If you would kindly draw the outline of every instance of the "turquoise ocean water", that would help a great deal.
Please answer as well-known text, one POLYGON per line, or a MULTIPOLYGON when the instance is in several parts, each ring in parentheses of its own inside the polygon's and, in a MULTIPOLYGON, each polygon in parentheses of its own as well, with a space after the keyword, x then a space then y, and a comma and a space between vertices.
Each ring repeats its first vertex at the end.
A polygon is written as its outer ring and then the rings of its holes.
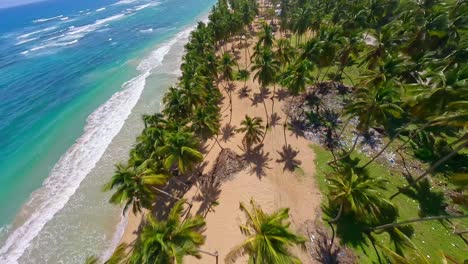
POLYGON ((120 218, 120 209, 106 203, 109 196, 99 190, 111 175, 114 163, 125 160, 130 147, 141 128, 141 114, 159 111, 161 97, 169 85, 176 80, 184 44, 193 25, 205 16, 215 0, 151 0, 95 1, 50 0, 39 3, 0 10, 0 202, 0 263, 81 263, 88 254, 107 255, 118 241, 126 218, 120 218))

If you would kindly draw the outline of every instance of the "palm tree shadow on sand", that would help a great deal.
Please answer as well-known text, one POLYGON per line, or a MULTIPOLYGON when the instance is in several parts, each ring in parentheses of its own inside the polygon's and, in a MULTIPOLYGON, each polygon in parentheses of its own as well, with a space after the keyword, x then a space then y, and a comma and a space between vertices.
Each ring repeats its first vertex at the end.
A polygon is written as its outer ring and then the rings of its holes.
POLYGON ((252 90, 249 87, 245 86, 242 88, 237 92, 239 100, 240 99, 249 98, 249 95, 252 90))
POLYGON ((289 95, 288 91, 284 89, 277 89, 275 97, 279 100, 277 101, 282 101, 286 99, 289 95))
POLYGON ((289 132, 290 130, 293 136, 294 135, 297 138, 306 136, 304 135, 304 131, 305 129, 304 124, 302 121, 295 119, 291 121, 290 121, 288 125, 289 132))
POLYGON ((259 93, 255 93, 253 96, 252 102, 252 106, 256 106, 260 103, 263 103, 265 99, 268 99, 271 94, 271 92, 266 88, 261 88, 259 93))
POLYGON ((222 136, 221 140, 225 142, 228 142, 232 136, 233 137, 236 133, 235 132, 237 128, 238 127, 228 124, 225 125, 225 126, 221 128, 222 136))
POLYGON ((290 146, 292 145, 284 145, 281 152, 277 151, 281 158, 276 160, 277 163, 284 163, 283 170, 283 171, 287 170, 292 172, 302 164, 302 162, 296 158, 299 153, 299 151, 295 150, 290 146))
POLYGON ((263 144, 260 145, 250 150, 247 150, 245 154, 244 153, 244 158, 249 164, 251 168, 250 168, 249 172, 250 174, 254 174, 260 179, 265 176, 266 176, 266 174, 265 170, 267 169, 271 169, 272 168, 268 166, 268 163, 272 160, 269 156, 269 152, 265 153, 263 149, 263 144))
POLYGON ((270 117, 270 126, 273 127, 274 127, 280 124, 279 122, 281 119, 281 117, 275 112, 276 113, 272 113, 270 117))
POLYGON ((200 193, 199 193, 194 197, 194 201, 201 202, 200 206, 196 213, 197 215, 201 215, 205 218, 209 212, 213 211, 213 206, 217 205, 217 201, 221 193, 221 183, 213 177, 202 177, 199 183, 199 189, 200 193))

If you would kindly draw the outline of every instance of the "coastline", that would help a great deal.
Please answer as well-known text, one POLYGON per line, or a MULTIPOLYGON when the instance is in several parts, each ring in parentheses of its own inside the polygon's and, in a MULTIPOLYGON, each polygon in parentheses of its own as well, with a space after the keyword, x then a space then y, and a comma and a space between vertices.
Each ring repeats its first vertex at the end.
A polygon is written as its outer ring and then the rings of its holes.
MULTIPOLYGON (((230 180, 224 181, 217 186, 192 186, 183 196, 194 205, 191 211, 192 216, 197 213, 205 215, 206 229, 204 233, 206 240, 201 250, 213 253, 217 252, 222 263, 226 254, 244 238, 238 227, 245 219, 243 213, 239 209, 239 202, 248 203, 252 197, 265 211, 269 212, 286 207, 290 207, 290 217, 293 228, 306 235, 308 226, 316 220, 321 201, 321 193, 316 185, 314 177, 315 173, 314 154, 310 146, 310 141, 289 131, 284 136, 283 125, 286 115, 282 109, 285 101, 275 98, 274 110, 277 115, 276 123, 268 129, 261 155, 247 158, 249 165, 241 171, 230 176, 230 180), (219 204, 213 207, 205 208, 202 197, 216 200, 219 204), (294 168, 288 167, 287 162, 291 162, 295 164, 294 168), (286 136, 287 144, 283 141, 286 136)), ((240 81, 233 82, 235 91, 230 95, 220 87, 224 97, 221 106, 222 112, 221 129, 231 126, 238 127, 246 114, 260 117, 265 121, 265 115, 263 103, 253 104, 252 99, 260 90, 260 84, 250 78, 246 84, 251 91, 248 98, 240 98, 237 93, 245 84, 240 81), (229 100, 231 95, 233 110, 230 117, 229 100)), ((146 213, 136 215, 128 211, 128 222, 120 243, 131 244, 136 240, 139 226, 146 213)), ((205 145, 211 151, 205 152, 203 176, 210 175, 219 155, 222 150, 214 140, 208 140, 205 145)), ((240 148, 243 135, 235 133, 220 141, 222 146, 233 151, 240 156, 244 154, 240 148)), ((214 261, 211 255, 202 254, 202 258, 187 257, 187 263, 210 263, 214 261)), ((294 249, 304 263, 315 263, 309 255, 294 249)), ((237 58, 240 68, 245 68, 245 57, 243 49, 237 58)), ((252 54, 256 37, 249 39, 250 54, 252 54)), ((266 105, 271 115, 272 100, 266 98, 266 105)), ((228 43, 226 50, 230 50, 232 45, 239 45, 235 39, 228 43)), ((240 258, 236 263, 240 263, 244 259, 240 258)))

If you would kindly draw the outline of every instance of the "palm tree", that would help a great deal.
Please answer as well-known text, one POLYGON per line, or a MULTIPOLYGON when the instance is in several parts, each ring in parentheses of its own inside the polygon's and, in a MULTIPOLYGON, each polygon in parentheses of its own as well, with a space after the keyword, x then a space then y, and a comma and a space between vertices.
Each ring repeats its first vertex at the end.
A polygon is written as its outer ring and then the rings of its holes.
POLYGON ((357 127, 358 133, 352 147, 345 156, 348 156, 356 147, 360 134, 366 132, 370 127, 381 124, 386 127, 390 118, 400 118, 403 110, 399 105, 395 103, 398 93, 393 87, 385 86, 378 86, 380 87, 361 88, 356 91, 356 95, 352 103, 346 106, 346 113, 350 115, 358 116, 358 123, 357 127))
MULTIPOLYGON (((231 54, 227 52, 226 51, 220 59, 219 66, 219 71, 220 71, 222 75, 222 79, 226 82, 227 86, 229 86, 230 82, 234 80, 234 67, 238 67, 237 63, 231 54)), ((232 119, 232 97, 231 90, 224 88, 229 97, 230 115, 232 119)))
MULTIPOLYGON (((275 58, 273 52, 270 48, 264 48, 260 50, 260 53, 256 54, 254 64, 251 70, 256 71, 254 75, 254 79, 258 81, 262 87, 267 88, 268 85, 276 83, 277 74, 280 68, 280 64, 275 58)), ((266 117, 267 127, 269 126, 268 116, 268 112, 266 108, 266 104, 267 103, 263 102, 265 110, 266 117)), ((274 86, 274 91, 272 99, 272 113, 274 106, 274 95, 276 91, 276 86, 274 86)))
POLYGON ((189 170, 196 164, 203 160, 203 155, 196 149, 199 147, 199 143, 195 137, 190 133, 181 131, 177 131, 179 132, 170 133, 166 136, 165 145, 157 148, 156 150, 156 154, 164 158, 164 167, 167 169, 172 169, 176 166, 181 173, 185 173, 189 170))
POLYGON ((295 53, 295 52, 289 40, 285 38, 281 38, 276 41, 276 48, 275 52, 277 60, 280 62, 282 68, 284 69, 291 61, 295 53))
POLYGON ((201 138, 205 140, 213 136, 218 134, 220 126, 220 120, 219 107, 209 105, 205 107, 200 107, 196 108, 192 118, 191 128, 194 133, 201 138))
POLYGON ((151 208, 151 206, 155 200, 155 196, 150 187, 150 185, 164 185, 167 181, 168 177, 164 174, 157 173, 149 167, 147 161, 139 167, 136 168, 125 166, 121 164, 117 164, 115 173, 110 182, 104 186, 104 191, 108 191, 112 189, 117 188, 115 192, 111 197, 109 201, 114 204, 124 204, 123 213, 125 214, 130 205, 132 207, 133 213, 141 212, 142 208, 151 208))
POLYGON ((171 120, 175 120, 179 122, 186 119, 190 112, 190 106, 186 105, 184 101, 184 96, 180 89, 173 87, 171 87, 165 95, 163 99, 164 107, 163 114, 167 116, 171 120))
POLYGON ((146 224, 143 228, 135 244, 129 263, 140 264, 179 264, 183 263, 183 258, 188 255, 200 258, 200 254, 199 247, 203 244, 205 239, 201 233, 206 223, 201 216, 198 216, 182 219, 184 214, 183 209, 184 199, 175 204, 169 213, 167 219, 163 221, 159 221, 152 216, 148 215, 146 224))
POLYGON ((336 173, 329 175, 327 178, 329 182, 329 196, 330 205, 339 208, 338 217, 334 219, 336 221, 343 215, 353 215, 357 220, 375 222, 381 215, 382 209, 393 208, 393 204, 384 198, 379 190, 385 190, 385 186, 387 181, 382 178, 373 178, 359 172, 354 169, 344 169, 336 173))
POLYGON ((293 17, 292 25, 293 31, 296 35, 296 41, 298 45, 300 41, 303 34, 304 35, 311 26, 312 21, 312 17, 313 17, 311 8, 308 6, 302 8, 298 8, 296 12, 293 16, 293 17))
POLYGON ((262 119, 258 117, 251 118, 250 116, 246 115, 244 120, 241 123, 241 127, 236 131, 239 133, 245 133, 243 138, 242 141, 243 145, 246 150, 250 150, 253 145, 256 144, 260 143, 265 136, 265 134, 263 130, 264 128, 262 124, 262 119))
POLYGON ((258 38, 258 45, 263 45, 263 48, 271 48, 273 45, 275 37, 274 36, 272 27, 267 23, 263 23, 262 28, 262 30, 258 38))
POLYGON ((289 248, 295 245, 304 246, 306 239, 292 231, 288 222, 289 214, 289 208, 284 208, 270 214, 265 213, 252 199, 250 202, 252 208, 250 211, 244 203, 240 202, 240 208, 245 214, 248 220, 245 224, 240 226, 241 231, 247 238, 244 242, 231 250, 227 255, 225 259, 225 263, 234 263, 237 258, 245 254, 249 254, 249 259, 248 263, 256 264, 273 263, 283 264, 292 263, 301 263, 300 259, 294 256, 290 252, 289 248))
POLYGON ((239 69, 238 75, 238 79, 244 81, 244 87, 242 88, 247 88, 246 83, 250 76, 250 74, 248 70, 249 69, 241 69, 240 71, 239 69))
POLYGON ((305 59, 300 59, 296 62, 287 69, 282 80, 282 84, 288 89, 289 93, 295 96, 299 95, 301 93, 305 92, 306 86, 312 82, 313 78, 311 75, 311 72, 313 68, 313 64, 309 60, 305 59))

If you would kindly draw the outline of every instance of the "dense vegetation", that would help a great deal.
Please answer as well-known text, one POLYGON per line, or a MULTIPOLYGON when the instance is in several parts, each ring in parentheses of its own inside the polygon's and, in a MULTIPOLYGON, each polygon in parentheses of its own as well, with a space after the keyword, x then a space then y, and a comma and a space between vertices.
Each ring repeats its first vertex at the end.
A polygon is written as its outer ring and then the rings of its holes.
MULTIPOLYGON (((117 165, 115 174, 105 189, 114 191, 110 202, 124 206, 124 214, 130 207, 135 215, 145 209, 151 211, 159 196, 167 196, 178 201, 167 214, 159 217, 148 216, 135 243, 127 248, 120 246, 108 263, 181 263, 185 255, 200 256, 200 247, 203 243, 202 230, 205 224, 203 218, 184 215, 184 203, 191 207, 189 203, 166 191, 164 187, 185 175, 196 174, 203 157, 201 147, 208 139, 219 143, 221 88, 230 96, 229 84, 236 79, 246 81, 250 75, 265 88, 286 88, 291 97, 305 99, 301 107, 308 118, 303 125, 318 124, 326 135, 323 144, 330 154, 319 166, 326 167, 326 203, 324 207, 325 218, 331 228, 331 240, 326 259, 334 264, 335 229, 340 236, 343 229, 351 228, 362 241, 371 243, 375 252, 373 262, 414 263, 429 263, 423 248, 418 248, 411 241, 412 228, 407 221, 439 220, 451 224, 450 218, 462 218, 467 210, 466 179, 468 159, 465 152, 468 145, 468 34, 468 5, 466 1, 326 0, 286 0, 258 3, 252 0, 220 0, 211 12, 208 24, 200 23, 192 33, 181 66, 182 74, 177 86, 170 88, 164 98, 164 110, 160 113, 144 117, 145 127, 131 152, 127 163, 117 165), (462 194, 460 215, 440 210, 426 211, 421 207, 418 219, 401 219, 395 197, 413 194, 420 195, 423 190, 430 196, 432 176, 438 177, 453 190, 462 194), (249 37, 254 21, 258 24, 263 21, 251 59, 252 66, 241 70, 226 45, 229 40, 239 36, 249 37), (398 153, 403 161, 398 180, 390 183, 371 169, 388 149, 398 153), (374 156, 366 157, 357 152, 360 140, 368 137, 370 129, 378 131, 386 141, 374 156), (343 107, 338 109, 327 104, 325 97, 329 92, 341 98, 343 107), (419 165, 422 171, 416 176, 406 168, 406 159, 419 165), (379 238, 383 233, 389 234, 384 243, 379 238), (353 136, 350 145, 344 140, 347 135, 353 136), (281 8, 277 17, 274 9, 278 4, 281 8), (396 189, 392 196, 385 189, 396 189), (263 18, 255 20, 259 13, 263 18)), ((233 250, 226 260, 232 263, 239 254, 249 254, 249 263, 298 263, 298 259, 290 254, 288 246, 305 243, 305 239, 289 230, 287 208, 267 215, 252 201, 252 211, 241 205, 249 220, 241 229, 247 237, 246 242, 233 250)), ((261 118, 246 116, 238 132, 244 134, 243 142, 246 152, 263 141, 270 123, 269 109, 265 106, 265 126, 261 118)), ((292 114, 284 125, 285 131, 299 120, 292 114)), ((246 40, 244 53, 249 53, 246 40)), ((453 259, 446 254, 440 258, 453 259)), ((457 230, 461 235, 467 230, 457 230)))

